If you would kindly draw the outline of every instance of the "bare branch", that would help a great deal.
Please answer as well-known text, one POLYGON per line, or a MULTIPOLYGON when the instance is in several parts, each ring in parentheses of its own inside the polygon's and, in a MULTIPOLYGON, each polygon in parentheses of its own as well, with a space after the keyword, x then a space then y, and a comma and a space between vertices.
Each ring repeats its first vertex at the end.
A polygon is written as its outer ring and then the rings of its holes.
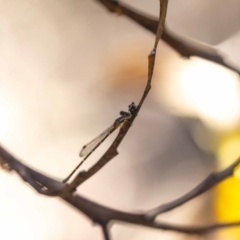
POLYGON ((162 35, 166 17, 167 10, 168 0, 160 0, 160 5, 159 22, 158 26, 156 30, 156 36, 154 46, 148 57, 148 77, 145 89, 142 97, 136 109, 129 120, 125 121, 112 145, 109 148, 96 164, 91 167, 88 171, 84 172, 80 172, 76 177, 70 184, 66 186, 66 191, 75 191, 77 187, 92 176, 102 168, 106 164, 113 158, 118 154, 117 149, 120 144, 130 128, 136 117, 141 108, 141 107, 151 88, 151 83, 153 74, 156 55, 157 48, 159 40, 160 40, 162 35))
POLYGON ((62 183, 52 179, 28 167, 22 163, 5 150, 1 145, 0 147, 0 161, 5 163, 10 171, 12 170, 16 171, 21 178, 26 182, 30 184, 38 193, 49 196, 56 196, 62 190, 64 185, 62 183))
MULTIPOLYGON (((240 221, 235 221, 237 222, 220 223, 212 224, 204 226, 185 226, 187 227, 181 226, 176 226, 168 224, 164 230, 170 230, 183 233, 197 235, 201 235, 206 234, 215 230, 226 228, 235 227, 239 227, 240 225, 240 221)), ((162 229, 163 226, 160 224, 155 223, 156 228, 160 227, 162 229)))
MULTIPOLYGON (((161 39, 165 42, 175 50, 183 57, 189 58, 192 56, 196 56, 214 62, 234 71, 240 74, 240 68, 232 63, 226 60, 222 54, 215 48, 211 46, 189 38, 180 35, 174 32, 169 30, 165 25, 163 34, 161 39)), ((145 14, 139 12, 125 4, 118 2, 110 0, 96 0, 101 3, 109 10, 118 14, 121 14, 129 18, 148 30, 155 34, 158 24, 158 20, 151 17, 145 14)))
POLYGON ((103 222, 115 223, 116 222, 122 222, 140 225, 152 228, 164 230, 173 231, 180 233, 193 234, 205 234, 211 231, 219 229, 240 226, 240 221, 224 223, 219 223, 202 226, 185 226, 177 225, 156 221, 146 218, 144 214, 137 214, 125 212, 106 207, 86 199, 81 196, 76 194, 76 195, 63 196, 62 198, 69 203, 81 211, 94 221, 98 223, 102 226, 103 222))
POLYGON ((91 177, 96 173, 118 154, 117 149, 120 144, 127 133, 132 123, 133 119, 129 119, 129 121, 126 121, 120 129, 118 134, 114 141, 109 148, 100 159, 99 159, 97 163, 92 166, 88 171, 81 171, 72 182, 68 185, 66 185, 66 191, 75 191, 76 188, 81 184, 91 177))
POLYGON ((181 197, 173 201, 159 206, 149 211, 148 211, 147 215, 150 219, 154 219, 156 216, 160 214, 171 210, 179 206, 200 195, 216 185, 222 181, 232 176, 234 172, 234 170, 240 163, 240 158, 238 158, 234 163, 227 168, 221 171, 214 173, 210 174, 209 176, 193 189, 189 192, 181 197))
MULTIPOLYGON (((102 226, 106 224, 117 222, 123 222, 140 225, 152 228, 173 231, 181 233, 192 234, 204 234, 217 229, 233 227, 240 226, 240 221, 224 223, 219 223, 203 226, 185 226, 175 225, 167 223, 156 221, 152 218, 153 219, 149 218, 147 214, 137 214, 125 212, 113 209, 99 204, 89 200, 77 194, 73 194, 65 191, 62 187, 63 184, 51 178, 37 172, 22 163, 5 150, 3 147, 0 147, 0 159, 4 162, 9 165, 10 169, 14 170, 17 174, 21 176, 23 180, 27 182, 35 189, 40 193, 49 196, 53 196, 48 192, 53 193, 86 215, 88 218, 102 226), (39 191, 38 186, 36 188, 36 184, 48 189, 39 191), (33 180, 36 183, 32 184, 33 180)), ((229 177, 232 171, 233 165, 230 166, 230 167, 222 171, 220 175, 224 178, 229 177)), ((102 230, 106 231, 105 232, 105 240, 108 233, 106 228, 102 230)), ((236 162, 234 166, 238 166, 236 162)), ((219 182, 215 181, 215 185, 219 182)))

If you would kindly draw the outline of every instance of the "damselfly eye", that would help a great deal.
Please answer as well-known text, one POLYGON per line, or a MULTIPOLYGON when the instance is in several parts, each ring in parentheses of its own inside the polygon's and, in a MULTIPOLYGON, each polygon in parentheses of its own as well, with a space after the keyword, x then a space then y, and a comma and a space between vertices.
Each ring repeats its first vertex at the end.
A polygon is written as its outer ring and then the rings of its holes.
POLYGON ((137 107, 133 101, 129 106, 129 112, 132 114, 137 108, 137 107))

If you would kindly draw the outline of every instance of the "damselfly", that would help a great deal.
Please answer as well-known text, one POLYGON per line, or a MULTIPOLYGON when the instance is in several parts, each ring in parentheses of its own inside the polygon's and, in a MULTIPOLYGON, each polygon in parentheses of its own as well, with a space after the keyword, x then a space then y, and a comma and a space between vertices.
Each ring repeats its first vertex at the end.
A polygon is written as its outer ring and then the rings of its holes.
POLYGON ((124 123, 124 121, 125 121, 131 117, 133 113, 136 109, 136 105, 133 103, 129 105, 129 112, 121 111, 120 114, 121 116, 116 119, 112 125, 103 132, 97 137, 91 141, 87 144, 83 146, 80 152, 79 156, 84 158, 69 175, 68 177, 63 180, 63 183, 66 183, 77 170, 86 160, 94 151, 109 135, 124 123))

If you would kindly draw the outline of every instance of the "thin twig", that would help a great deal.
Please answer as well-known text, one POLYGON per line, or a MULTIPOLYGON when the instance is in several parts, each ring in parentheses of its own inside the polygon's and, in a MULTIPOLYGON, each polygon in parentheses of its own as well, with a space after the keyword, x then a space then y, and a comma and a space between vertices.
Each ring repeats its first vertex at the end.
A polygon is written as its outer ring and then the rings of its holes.
MULTIPOLYGON (((88 218, 102 226, 103 223, 109 223, 122 222, 145 226, 151 228, 173 231, 180 233, 193 234, 204 234, 214 230, 225 228, 240 226, 240 221, 231 222, 223 223, 218 223, 202 226, 185 226, 177 225, 156 221, 152 218, 146 217, 146 214, 138 214, 126 212, 121 211, 104 206, 83 197, 78 194, 74 194, 68 193, 62 189, 61 190, 62 183, 35 171, 18 160, 9 153, 2 147, 0 147, 0 159, 4 162, 9 165, 9 168, 13 170, 22 177, 24 181, 34 181, 42 186, 46 188, 51 192, 55 192, 57 196, 74 207, 79 211, 86 215, 88 218), (19 172, 19 168, 23 168, 23 172, 21 169, 19 172), (23 176, 32 176, 27 178, 23 176)), ((232 171, 230 170, 233 166, 232 164, 230 167, 222 171, 222 178, 227 178, 232 171)), ((38 185, 29 183, 33 188, 38 191, 38 185)), ((48 195, 43 191, 39 191, 40 194, 48 195)), ((237 160, 234 166, 238 166, 236 165, 239 164, 239 160, 237 160)), ((216 185, 219 182, 215 182, 216 185)))
POLYGON ((222 181, 232 176, 236 167, 240 164, 240 158, 238 158, 234 163, 227 168, 221 171, 214 173, 211 174, 198 185, 193 189, 189 192, 181 197, 173 201, 159 206, 155 208, 148 211, 147 215, 150 219, 154 219, 158 215, 165 212, 169 211, 177 207, 178 207, 194 198, 204 193, 222 181))
MULTIPOLYGON (((161 39, 165 42, 181 55, 183 57, 189 58, 192 56, 196 56, 214 62, 234 71, 240 74, 240 68, 234 64, 229 61, 226 61, 225 57, 221 54, 217 48, 211 46, 189 38, 180 35, 173 31, 170 31, 165 25, 163 34, 161 39)), ((158 24, 158 20, 145 14, 139 12, 125 4, 116 1, 108 0, 96 0, 103 4, 107 9, 120 15, 121 14, 129 18, 148 30, 155 34, 158 24)))
POLYGON ((4 162, 7 166, 10 171, 14 170, 15 171, 16 171, 21 178, 26 182, 30 184, 38 193, 49 196, 56 196, 60 192, 63 190, 64 186, 62 183, 52 179, 28 167, 14 157, 9 153, 1 146, 0 147, 0 162, 4 162), (50 190, 53 189, 55 190, 50 190))
POLYGON ((133 119, 134 118, 132 118, 127 121, 125 121, 123 125, 120 129, 118 134, 114 141, 109 148, 104 154, 91 168, 86 171, 81 171, 69 185, 66 185, 65 191, 69 192, 75 191, 76 188, 91 177, 101 169, 112 159, 117 155, 118 155, 117 149, 120 144, 128 131, 132 123, 133 119))
POLYGON ((102 226, 102 228, 104 239, 105 240, 111 240, 109 231, 108 226, 107 224, 102 224, 101 228, 102 226))
POLYGON ((141 107, 151 88, 151 83, 153 74, 156 55, 157 47, 162 35, 166 17, 167 10, 168 0, 160 0, 160 4, 159 23, 157 29, 154 46, 148 57, 148 77, 145 89, 141 99, 137 107, 136 111, 133 113, 131 118, 125 121, 113 143, 105 153, 88 171, 84 172, 80 172, 70 184, 65 186, 67 192, 71 191, 75 191, 78 186, 91 177, 102 168, 106 164, 118 154, 117 149, 120 144, 127 133, 129 129, 136 117, 141 108, 141 107))
POLYGON ((211 231, 224 228, 235 227, 240 226, 240 221, 231 222, 223 223, 218 223, 202 226, 190 226, 178 225, 162 222, 156 221, 145 217, 145 214, 137 214, 125 212, 106 207, 91 201, 77 194, 73 195, 63 196, 62 198, 76 208, 83 212, 87 216, 94 221, 102 225, 102 222, 110 222, 113 224, 116 222, 121 222, 134 224, 144 226, 151 228, 164 230, 173 231, 180 233, 193 234, 205 234, 211 231))

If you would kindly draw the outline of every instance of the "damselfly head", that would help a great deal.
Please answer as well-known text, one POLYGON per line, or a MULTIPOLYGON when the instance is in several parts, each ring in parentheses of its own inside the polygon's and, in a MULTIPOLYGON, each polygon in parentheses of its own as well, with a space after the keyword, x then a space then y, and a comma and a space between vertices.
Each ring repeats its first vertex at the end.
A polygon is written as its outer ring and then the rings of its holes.
POLYGON ((120 111, 120 115, 124 117, 130 116, 130 113, 124 111, 120 111))
POLYGON ((129 111, 132 115, 134 112, 137 108, 137 107, 133 101, 129 106, 129 111))

